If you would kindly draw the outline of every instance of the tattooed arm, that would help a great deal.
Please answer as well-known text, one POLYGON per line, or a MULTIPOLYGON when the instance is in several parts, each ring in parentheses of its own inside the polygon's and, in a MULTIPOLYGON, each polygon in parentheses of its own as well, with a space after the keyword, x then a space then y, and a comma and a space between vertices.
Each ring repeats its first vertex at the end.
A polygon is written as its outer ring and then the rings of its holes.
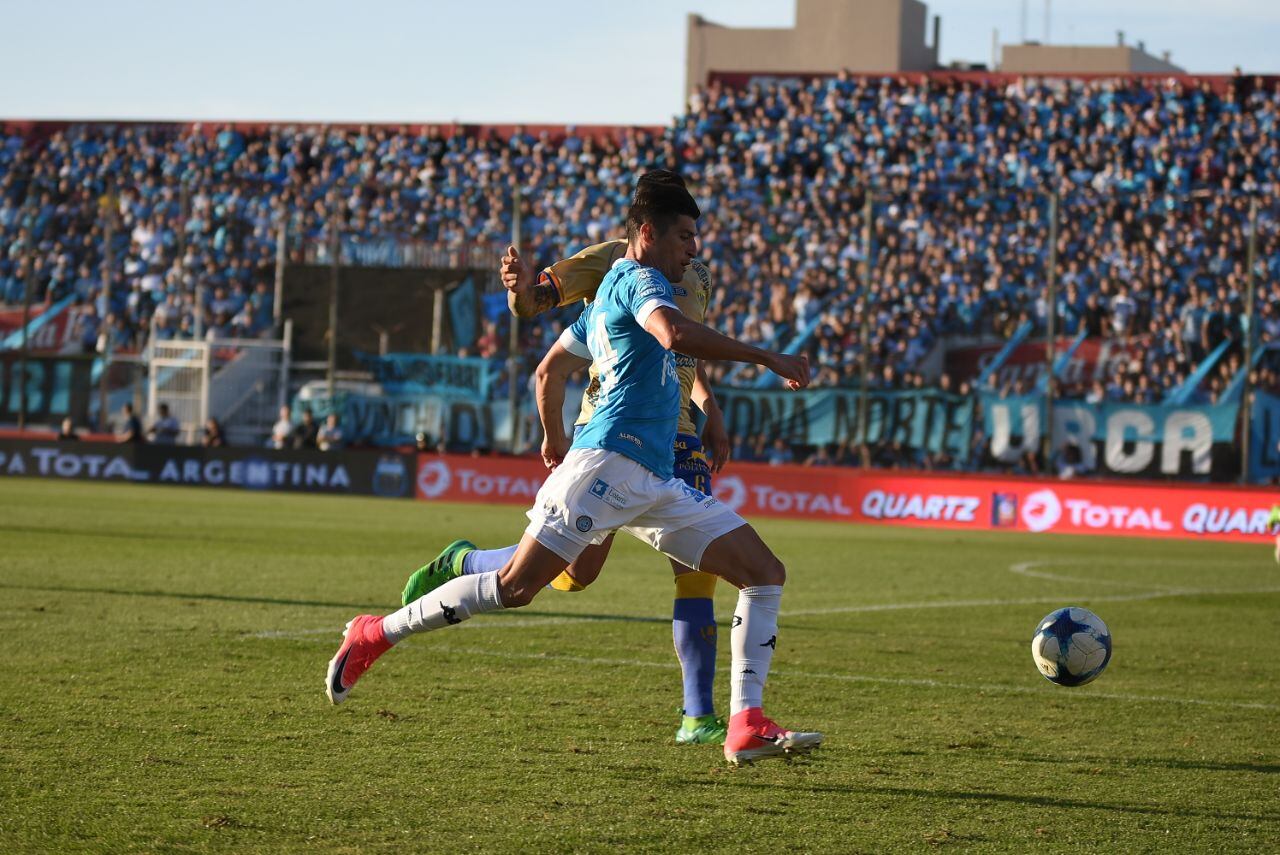
POLYGON ((553 284, 549 280, 536 281, 533 272, 526 264, 514 246, 509 246, 502 259, 501 278, 504 286, 507 290, 507 303, 512 314, 521 318, 531 318, 559 305, 559 296, 553 284))

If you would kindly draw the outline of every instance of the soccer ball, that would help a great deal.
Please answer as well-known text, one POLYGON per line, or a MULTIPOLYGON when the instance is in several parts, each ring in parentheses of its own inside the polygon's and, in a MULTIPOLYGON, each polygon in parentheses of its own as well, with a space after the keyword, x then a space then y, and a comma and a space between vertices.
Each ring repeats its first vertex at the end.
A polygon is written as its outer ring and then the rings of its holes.
POLYGON ((1106 624, 1089 610, 1079 607, 1065 607, 1052 612, 1040 622, 1032 640, 1032 657, 1039 671, 1050 681, 1063 686, 1072 687, 1084 685, 1096 679, 1108 665, 1112 652, 1112 639, 1106 624))

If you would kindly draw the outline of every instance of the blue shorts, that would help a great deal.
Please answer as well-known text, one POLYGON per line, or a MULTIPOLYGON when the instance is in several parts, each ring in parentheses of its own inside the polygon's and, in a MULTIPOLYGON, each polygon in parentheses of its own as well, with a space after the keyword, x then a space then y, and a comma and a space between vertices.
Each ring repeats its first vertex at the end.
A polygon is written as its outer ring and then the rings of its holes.
MULTIPOLYGON (((696 435, 677 434, 674 444, 674 455, 673 477, 680 479, 687 485, 709 496, 712 495, 712 475, 710 461, 703 449, 702 443, 696 435)), ((574 428, 575 439, 582 426, 577 424, 574 428)))
POLYGON ((703 450, 702 444, 699 438, 691 435, 677 434, 674 445, 675 457, 673 475, 692 488, 709 496, 712 494, 712 479, 711 462, 703 450))

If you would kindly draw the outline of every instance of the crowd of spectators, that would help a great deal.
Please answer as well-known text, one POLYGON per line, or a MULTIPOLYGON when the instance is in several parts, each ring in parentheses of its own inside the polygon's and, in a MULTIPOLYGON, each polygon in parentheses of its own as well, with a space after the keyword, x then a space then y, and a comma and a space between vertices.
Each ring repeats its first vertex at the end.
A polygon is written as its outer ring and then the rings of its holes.
MULTIPOLYGON (((1043 332, 1048 317, 1049 192, 1057 192, 1058 332, 1136 342, 1142 360, 1098 384, 1060 389, 1060 394, 1141 402, 1161 400, 1225 341, 1228 352, 1196 394, 1213 401, 1240 365, 1250 203, 1258 203, 1258 316, 1263 340, 1280 337, 1280 87, 1262 79, 992 80, 863 78, 842 74, 825 79, 767 81, 736 89, 715 85, 695 92, 687 112, 663 130, 623 129, 612 139, 577 133, 417 130, 385 126, 244 128, 80 123, 37 138, 10 133, 0 140, 0 301, 19 303, 29 281, 36 301, 77 300, 76 336, 88 351, 106 336, 114 349, 140 347, 147 337, 257 335, 271 329, 275 239, 284 217, 292 248, 324 242, 335 227, 350 241, 393 239, 456 248, 501 247, 510 234, 516 188, 520 188, 525 252, 540 265, 616 233, 635 175, 656 165, 675 167, 688 178, 702 207, 703 254, 716 283, 707 321, 741 340, 806 349, 824 385, 857 386, 865 347, 872 381, 882 389, 914 386, 942 336, 1008 336, 1024 324, 1043 332), (110 300, 101 281, 108 229, 113 234, 110 300), (870 187, 872 258, 864 254, 864 203, 870 187)), ((479 350, 501 358, 507 339, 502 321, 486 324, 479 350)), ((556 336, 555 324, 528 326, 528 354, 556 336)), ((715 366, 716 381, 752 382, 752 371, 715 366)))

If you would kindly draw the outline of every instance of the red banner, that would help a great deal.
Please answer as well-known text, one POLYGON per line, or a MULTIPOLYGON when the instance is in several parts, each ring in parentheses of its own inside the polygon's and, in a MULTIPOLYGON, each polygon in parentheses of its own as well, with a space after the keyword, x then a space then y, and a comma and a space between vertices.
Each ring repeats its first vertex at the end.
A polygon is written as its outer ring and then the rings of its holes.
MULTIPOLYGON (((0 337, 4 337, 21 328, 23 312, 20 308, 0 310, 0 337)), ((31 307, 29 317, 32 321, 44 311, 44 304, 31 307)))
MULTIPOLYGON (((1128 371, 1130 364, 1136 360, 1140 365, 1146 344, 1144 338, 1135 337, 1127 340, 1107 339, 1087 339, 1082 342, 1059 374, 1060 379, 1067 384, 1088 383, 1095 379, 1106 379, 1128 371)), ((1044 372, 1046 361, 1044 341, 1034 341, 1018 345, 997 372, 1000 384, 1021 379, 1034 384, 1044 372)), ((956 381, 965 380, 972 381, 991 363, 1003 348, 1001 344, 952 348, 946 354, 946 369, 956 381)), ((1070 350, 1073 338, 1058 338, 1054 353, 1060 355, 1070 350)))
MULTIPOLYGON (((79 343, 75 338, 75 322, 79 315, 80 308, 73 305, 64 306, 58 314, 51 317, 30 335, 28 345, 32 352, 47 353, 77 353, 81 351, 79 343)), ((22 327, 22 310, 6 310, 0 313, 0 338, 19 331, 22 327)), ((33 321, 44 313, 45 307, 42 305, 31 309, 30 317, 33 321)))
MULTIPOLYGON (((714 480, 715 497, 746 517, 761 516, 961 529, 1183 538, 1259 542, 1268 539, 1268 517, 1276 492, 1194 484, 1179 485, 1073 480, 1064 481, 838 468, 813 468, 736 463, 714 480)), ((547 471, 533 458, 478 458, 420 455, 416 490, 419 499, 503 503, 531 506, 547 471)))

